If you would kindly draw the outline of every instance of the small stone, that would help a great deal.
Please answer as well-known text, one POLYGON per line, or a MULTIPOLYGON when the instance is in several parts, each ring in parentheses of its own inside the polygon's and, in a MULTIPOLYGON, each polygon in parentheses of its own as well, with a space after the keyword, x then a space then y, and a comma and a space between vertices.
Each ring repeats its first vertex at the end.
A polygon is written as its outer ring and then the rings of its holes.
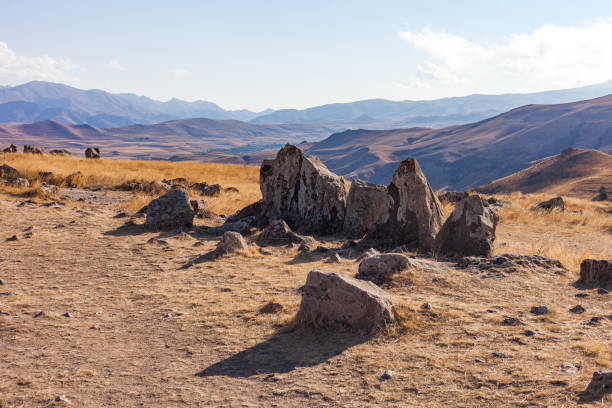
POLYGON ((70 398, 69 400, 65 395, 61 395, 57 397, 56 397, 55 401, 58 402, 63 402, 67 404, 70 404, 71 402, 70 398))
POLYGON ((17 235, 14 235, 6 239, 7 242, 17 241, 18 239, 17 235))
POLYGON ((492 355, 494 358, 498 358, 507 359, 512 357, 510 355, 498 352, 493 352, 492 355))
POLYGON ((42 317, 46 315, 44 311, 41 311, 37 313, 34 316, 34 318, 42 317))
POLYGON ((279 303, 270 301, 267 304, 260 308, 259 313, 266 314, 270 314, 277 313, 283 310, 285 308, 279 303))
POLYGON ((587 293, 579 293, 575 295, 575 297, 580 298, 585 298, 589 296, 589 294, 587 293))
POLYGON ((427 302, 423 304, 422 303, 421 308, 424 310, 430 310, 432 309, 432 305, 429 303, 427 302))
POLYGON ((576 306, 568 310, 572 313, 577 314, 581 314, 585 312, 585 309, 580 305, 576 305, 576 306))
POLYGON ((481 364, 485 362, 484 360, 477 358, 473 360, 475 361, 473 362, 477 363, 481 363, 481 364))
POLYGON ((63 224, 56 224, 58 225, 54 226, 54 230, 55 229, 65 228, 65 225, 63 224))
POLYGON ((200 247, 206 245, 201 241, 197 241, 191 246, 196 247, 200 247))
POLYGON ((380 379, 381 381, 385 381, 393 378, 394 374, 395 373, 391 370, 387 370, 381 375, 380 379))
POLYGON ((28 239, 32 238, 34 234, 33 231, 29 231, 31 232, 28 232, 24 234, 24 238, 28 239))
POLYGON ((572 364, 571 363, 563 362, 561 366, 561 371, 565 373, 571 374, 576 373, 578 372, 578 368, 572 364))
POLYGON ((533 337, 535 334, 536 333, 530 330, 525 330, 524 335, 528 337, 533 337))
POLYGON ((599 316, 595 316, 590 319, 588 323, 590 325, 598 325, 603 319, 603 317, 599 316))
POLYGON ((120 212, 113 217, 114 218, 118 219, 119 218, 125 218, 129 217, 129 214, 127 212, 121 211, 123 212, 120 212))
POLYGON ((69 312, 67 312, 61 315, 64 317, 71 318, 73 317, 69 312))
POLYGON ((35 227, 33 226, 31 226, 27 228, 23 231, 26 232, 34 231, 35 227))
POLYGON ((599 288, 597 293, 601 295, 609 294, 610 292, 610 291, 604 288, 599 288))
POLYGON ((432 279, 432 283, 441 282, 447 281, 446 280, 446 278, 441 277, 437 277, 432 279))
POLYGON ((507 326, 513 326, 522 325, 526 325, 526 324, 522 319, 513 317, 507 317, 502 321, 502 325, 507 326))
POLYGON ((164 318, 171 318, 172 316, 172 314, 170 313, 165 313, 164 316, 164 318))
POLYGON ((335 253, 331 255, 324 261, 327 263, 340 263, 342 262, 342 258, 336 253, 335 253))
POLYGON ((490 313, 497 313, 498 311, 494 309, 487 309, 487 311, 485 312, 490 313))
POLYGON ((259 252, 263 255, 272 255, 273 253, 272 251, 266 248, 259 247, 259 252))
POLYGON ((548 308, 545 306, 533 306, 530 311, 532 314, 537 315, 543 315, 548 313, 548 308))
POLYGON ((1 278, 0 281, 0 285, 4 285, 4 282, 1 278))

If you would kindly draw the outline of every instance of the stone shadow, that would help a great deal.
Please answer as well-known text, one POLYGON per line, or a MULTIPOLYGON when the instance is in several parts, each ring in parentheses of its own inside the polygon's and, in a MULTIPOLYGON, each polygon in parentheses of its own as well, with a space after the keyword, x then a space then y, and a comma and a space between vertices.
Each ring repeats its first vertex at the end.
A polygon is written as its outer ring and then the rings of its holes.
POLYGON ((286 373, 300 367, 308 367, 320 364, 354 346, 365 342, 372 337, 366 334, 347 331, 339 332, 321 331, 312 329, 301 328, 293 330, 279 332, 271 338, 212 365, 197 373, 198 377, 227 376, 236 378, 247 377, 259 374, 286 373))

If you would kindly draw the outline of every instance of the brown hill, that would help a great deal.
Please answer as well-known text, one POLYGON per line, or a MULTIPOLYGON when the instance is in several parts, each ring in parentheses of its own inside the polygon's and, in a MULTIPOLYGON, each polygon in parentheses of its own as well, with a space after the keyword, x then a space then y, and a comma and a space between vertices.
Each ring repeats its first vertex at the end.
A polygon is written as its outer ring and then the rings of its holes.
POLYGON ((573 103, 554 105, 528 105, 477 123, 438 129, 417 128, 375 131, 369 130, 352 130, 334 134, 325 140, 313 145, 307 152, 319 156, 332 171, 350 177, 356 177, 380 183, 387 183, 399 162, 408 156, 416 157, 432 185, 437 188, 463 189, 480 185, 526 168, 538 160, 555 155, 567 147, 597 149, 612 154, 612 95, 600 98, 573 103))
POLYGON ((558 194, 590 198, 597 194, 601 186, 605 187, 607 191, 612 191, 612 156, 593 149, 566 149, 560 154, 546 159, 528 168, 508 176, 478 187, 478 191, 489 194, 502 193, 510 193, 516 191, 527 193, 545 193, 558 194))

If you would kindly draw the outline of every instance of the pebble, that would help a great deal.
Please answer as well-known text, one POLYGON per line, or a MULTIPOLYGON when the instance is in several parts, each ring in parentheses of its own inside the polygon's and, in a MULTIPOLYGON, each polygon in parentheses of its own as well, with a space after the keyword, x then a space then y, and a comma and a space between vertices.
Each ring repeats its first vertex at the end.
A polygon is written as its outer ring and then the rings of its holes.
POLYGON ((394 374, 395 373, 391 370, 387 370, 381 375, 380 380, 383 381, 388 380, 392 378, 393 378, 394 374))
POLYGON ((597 293, 601 295, 609 294, 610 292, 610 291, 604 288, 599 288, 597 293))
POLYGON ((534 332, 530 330, 526 330, 524 333, 525 336, 531 337, 535 335, 535 332, 534 332))
POLYGON ((432 305, 429 303, 427 302, 421 305, 422 310, 423 309, 426 310, 430 310, 432 309, 432 305))
POLYGON ((65 317, 69 318, 74 317, 68 312, 65 313, 61 315, 64 317, 65 317))
POLYGON ((590 325, 596 325, 600 323, 603 319, 603 317, 599 316, 595 316, 590 319, 588 323, 590 325))
POLYGON ((37 313, 34 316, 34 318, 42 317, 45 316, 45 312, 43 311, 41 311, 37 313))
POLYGON ((502 325, 508 326, 525 325, 527 324, 522 320, 519 318, 511 317, 507 317, 503 320, 502 325))
POLYGON ((56 397, 55 401, 58 402, 63 402, 69 404, 71 403, 71 400, 66 397, 66 396, 62 394, 63 395, 59 395, 61 396, 56 397))
POLYGON ((585 311, 585 309, 580 305, 576 305, 576 306, 568 310, 572 313, 579 314, 586 312, 585 311))
POLYGON ((4 285, 4 282, 1 278, 0 281, 0 285, 4 285))
POLYGON ((493 352, 492 355, 495 358, 500 358, 504 359, 511 358, 511 356, 506 354, 497 352, 493 352))
POLYGON ((7 239, 6 241, 10 242, 13 241, 17 241, 18 239, 17 235, 14 235, 8 238, 7 239))
POLYGON ((545 306, 533 306, 530 311, 532 314, 537 315, 543 315, 548 313, 548 308, 545 306))
POLYGON ((572 364, 570 363, 565 362, 561 364, 561 370, 562 372, 570 374, 578 372, 578 368, 572 364))
POLYGON ((587 293, 579 293, 574 296, 580 298, 585 298, 589 296, 589 294, 587 293))
POLYGON ((437 278, 433 278, 432 281, 433 283, 446 281, 446 278, 440 277, 435 277, 437 278))

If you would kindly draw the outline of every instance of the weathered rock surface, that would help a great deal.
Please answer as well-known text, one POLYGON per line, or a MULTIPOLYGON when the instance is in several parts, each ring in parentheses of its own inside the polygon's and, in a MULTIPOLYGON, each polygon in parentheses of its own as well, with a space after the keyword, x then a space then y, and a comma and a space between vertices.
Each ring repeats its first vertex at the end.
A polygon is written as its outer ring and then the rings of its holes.
POLYGON ((612 283, 612 260, 604 260, 586 259, 581 262, 580 269, 580 278, 583 282, 601 284, 612 283))
POLYGON ((88 159, 99 159, 100 157, 100 152, 99 148, 95 147, 92 148, 90 147, 85 150, 85 157, 88 159))
POLYGON ((403 245, 416 249, 429 250, 433 249, 436 237, 443 224, 443 214, 440 203, 433 192, 416 159, 409 158, 401 162, 392 179, 387 189, 388 193, 385 201, 380 204, 382 208, 380 214, 373 231, 367 234, 362 243, 372 246, 392 248, 403 245))
POLYGON ((4 164, 0 166, 0 178, 5 178, 3 179, 12 178, 20 178, 21 174, 14 168, 6 164, 4 164))
POLYGON ((343 228, 348 190, 344 179, 330 172, 324 164, 316 157, 305 157, 302 151, 293 145, 287 145, 278 152, 275 160, 264 160, 260 169, 260 187, 263 195, 262 204, 263 216, 269 220, 284 219, 293 230, 325 234, 339 232, 343 228))
POLYGON ((147 207, 147 211, 146 220, 144 225, 149 228, 156 229, 166 229, 192 225, 195 213, 190 203, 188 191, 181 189, 176 189, 168 192, 164 195, 150 202, 147 207))
POLYGON ((436 253, 448 256, 476 256, 487 257, 491 256, 496 228, 500 218, 479 195, 471 195, 458 202, 455 208, 442 227, 436 239, 436 253))
POLYGON ((484 272, 488 272, 491 277, 495 276, 502 277, 510 273, 530 272, 539 273, 543 273, 564 274, 568 272, 561 262, 557 260, 537 255, 502 254, 491 258, 475 257, 465 257, 459 260, 457 266, 461 268, 466 268, 475 269, 484 272))
POLYGON ((387 188, 384 186, 356 179, 352 181, 347 200, 346 211, 343 228, 343 232, 354 237, 361 237, 372 230, 377 220, 380 216, 381 208, 381 203, 385 202, 387 194, 387 188))
POLYGON ((248 244, 240 233, 231 231, 226 231, 222 236, 218 244, 217 243, 216 251, 221 254, 226 254, 233 253, 239 250, 244 250, 248 248, 248 244))
POLYGON ((612 394, 612 371, 598 371, 594 373, 591 381, 581 396, 582 402, 588 402, 593 401, 600 400, 607 394, 612 394))
POLYGON ((328 274, 317 271, 310 271, 306 283, 301 289, 302 299, 296 320, 300 323, 317 327, 338 325, 370 331, 377 330, 394 321, 394 300, 391 295, 372 283, 352 278, 335 273, 328 274))
POLYGON ((546 201, 541 202, 532 208, 532 210, 537 211, 550 211, 554 210, 565 211, 565 205, 564 201, 562 197, 556 197, 546 201))

